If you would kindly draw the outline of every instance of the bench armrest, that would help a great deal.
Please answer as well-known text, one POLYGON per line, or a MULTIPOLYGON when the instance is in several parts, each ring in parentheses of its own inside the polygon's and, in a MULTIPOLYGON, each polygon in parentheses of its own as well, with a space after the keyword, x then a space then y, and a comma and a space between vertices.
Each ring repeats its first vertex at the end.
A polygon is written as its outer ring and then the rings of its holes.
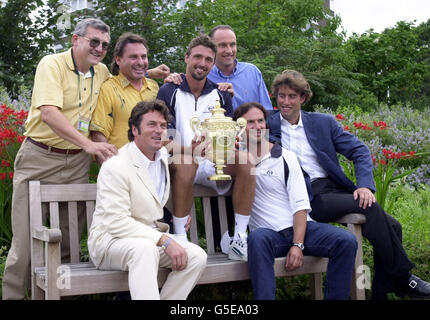
POLYGON ((365 215, 357 213, 353 213, 345 215, 343 217, 336 221, 335 221, 336 223, 347 224, 356 224, 360 225, 365 223, 366 222, 366 218, 365 215))
POLYGON ((62 235, 61 234, 61 230, 57 228, 54 228, 50 229, 44 226, 39 226, 37 227, 33 227, 32 230, 32 237, 39 240, 50 243, 54 243, 61 242, 62 235))

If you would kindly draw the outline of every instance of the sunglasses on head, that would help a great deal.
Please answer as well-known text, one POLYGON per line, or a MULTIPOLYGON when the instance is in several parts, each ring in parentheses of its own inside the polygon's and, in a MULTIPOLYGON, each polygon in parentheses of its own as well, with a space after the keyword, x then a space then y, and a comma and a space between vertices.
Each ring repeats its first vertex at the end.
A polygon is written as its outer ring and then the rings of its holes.
MULTIPOLYGON (((101 41, 98 39, 91 39, 84 36, 80 36, 83 38, 89 41, 89 43, 90 47, 95 48, 96 48, 100 45, 101 41)), ((108 42, 102 42, 102 48, 103 50, 107 50, 109 47, 110 43, 108 42)))

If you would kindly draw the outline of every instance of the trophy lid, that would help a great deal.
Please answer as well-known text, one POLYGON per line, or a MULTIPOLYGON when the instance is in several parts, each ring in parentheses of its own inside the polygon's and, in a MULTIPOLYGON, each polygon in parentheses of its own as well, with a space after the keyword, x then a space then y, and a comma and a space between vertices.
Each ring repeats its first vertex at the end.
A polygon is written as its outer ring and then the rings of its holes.
POLYGON ((215 107, 211 110, 212 115, 213 116, 205 120, 206 123, 211 122, 209 123, 228 122, 233 122, 232 118, 224 115, 226 110, 225 109, 221 107, 219 99, 216 99, 215 107))
POLYGON ((216 99, 215 107, 211 110, 213 118, 214 117, 225 117, 225 115, 224 114, 226 110, 225 109, 221 107, 219 99, 216 99))

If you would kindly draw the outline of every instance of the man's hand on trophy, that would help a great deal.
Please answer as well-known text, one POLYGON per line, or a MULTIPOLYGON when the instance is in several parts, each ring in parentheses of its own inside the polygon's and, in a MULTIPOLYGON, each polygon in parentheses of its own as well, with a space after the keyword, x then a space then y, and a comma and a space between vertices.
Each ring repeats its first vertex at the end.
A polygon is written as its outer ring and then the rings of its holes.
POLYGON ((192 140, 193 157, 207 157, 211 152, 211 147, 210 140, 205 138, 204 136, 200 136, 198 140, 192 140))
POLYGON ((235 151, 247 151, 247 144, 245 138, 242 136, 236 136, 235 147, 235 151))
POLYGON ((195 149, 201 144, 202 140, 202 136, 196 134, 192 140, 191 145, 193 155, 195 153, 195 149))
POLYGON ((235 93, 234 91, 233 84, 231 83, 225 82, 227 83, 217 83, 218 85, 218 89, 221 91, 225 91, 229 92, 233 97, 235 93))

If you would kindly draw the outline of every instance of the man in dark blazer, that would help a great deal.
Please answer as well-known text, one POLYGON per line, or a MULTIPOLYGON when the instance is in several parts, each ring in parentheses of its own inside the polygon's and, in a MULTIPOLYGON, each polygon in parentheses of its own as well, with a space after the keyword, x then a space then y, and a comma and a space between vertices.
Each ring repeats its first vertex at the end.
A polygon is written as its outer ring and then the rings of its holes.
POLYGON ((318 222, 332 222, 349 213, 357 212, 366 215, 366 222, 363 226, 363 234, 372 244, 374 251, 374 276, 372 286, 372 299, 379 300, 386 299, 389 292, 393 292, 398 295, 409 295, 415 297, 430 297, 430 284, 414 275, 409 271, 415 266, 408 258, 402 244, 402 228, 399 222, 384 211, 377 202, 373 194, 375 190, 373 175, 373 165, 370 152, 366 145, 355 136, 344 130, 331 115, 302 111, 300 107, 312 97, 312 92, 306 78, 300 73, 293 70, 286 70, 275 78, 272 87, 272 91, 277 100, 278 112, 274 112, 268 119, 271 140, 280 142, 283 147, 295 152, 304 171, 310 177, 313 196, 311 204, 312 209, 310 216, 318 222), (357 184, 353 183, 343 172, 337 157, 338 153, 353 161, 357 180, 357 184))

